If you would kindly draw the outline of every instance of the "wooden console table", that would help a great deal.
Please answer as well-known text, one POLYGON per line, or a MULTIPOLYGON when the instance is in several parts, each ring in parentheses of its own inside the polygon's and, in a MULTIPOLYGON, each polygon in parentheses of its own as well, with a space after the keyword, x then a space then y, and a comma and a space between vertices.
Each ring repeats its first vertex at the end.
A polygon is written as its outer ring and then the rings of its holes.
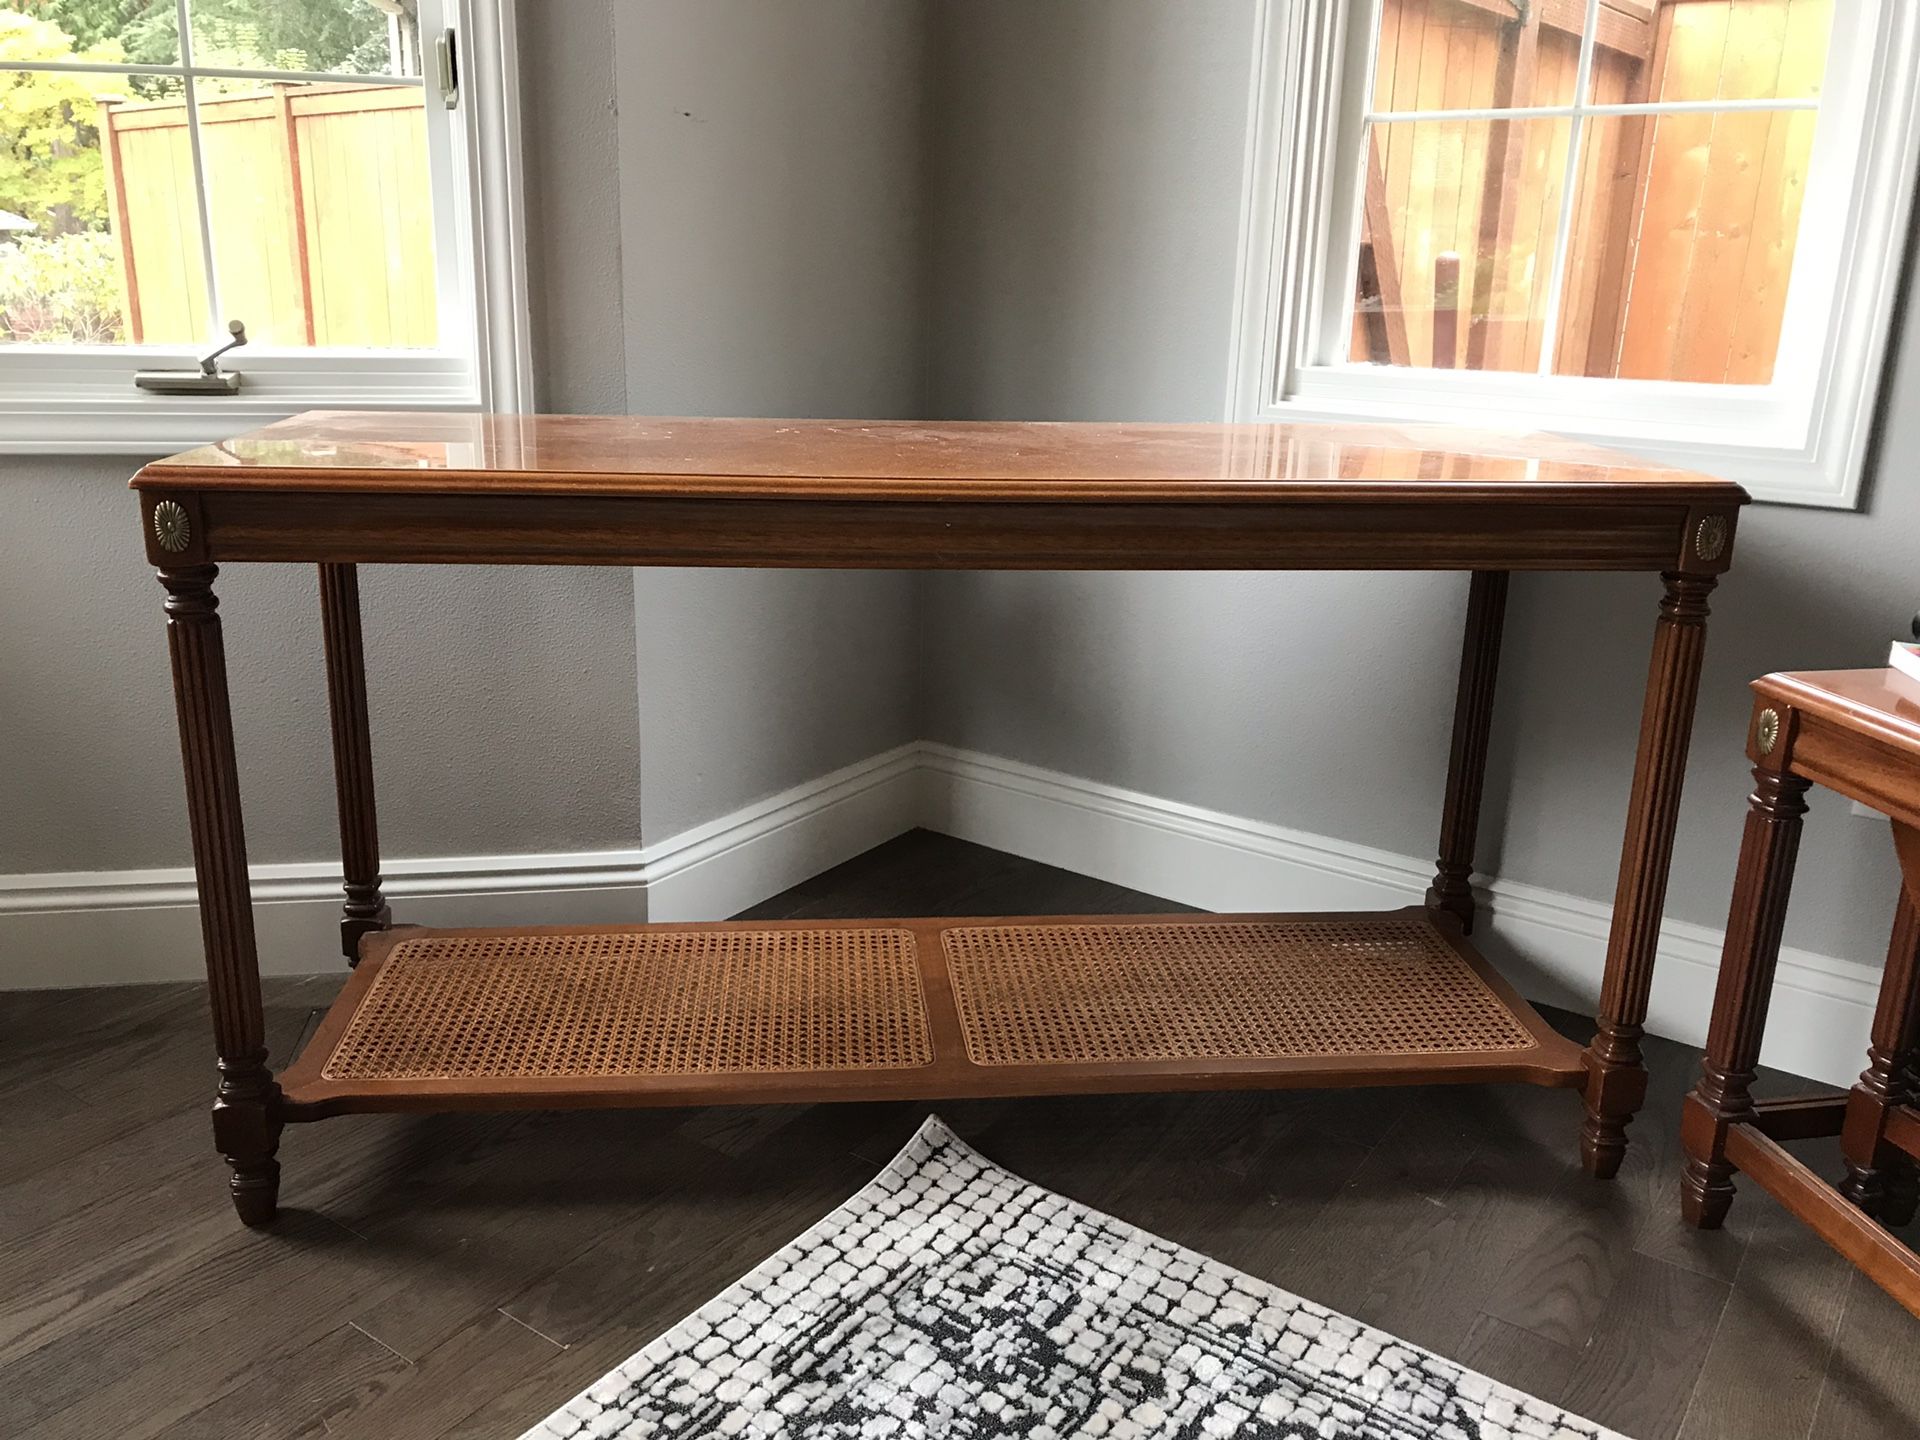
POLYGON ((275 1211, 282 1126, 350 1111, 770 1101, 1502 1080, 1581 1089, 1583 1162, 1598 1177, 1615 1173, 1647 1082, 1639 1054, 1711 592, 1730 559, 1741 488, 1552 438, 1333 426, 856 423, 318 413, 145 467, 135 479, 147 551, 164 587, 218 1057, 214 1128, 242 1220, 263 1224, 275 1211), (356 566, 438 562, 968 569, 1416 569, 1472 572, 1436 877, 1423 906, 1386 914, 683 925, 453 932, 393 926, 381 889, 356 566), (1468 944, 1475 908, 1469 885, 1508 575, 1512 570, 1657 572, 1662 585, 1595 1040, 1584 1050, 1554 1033, 1468 944), (293 561, 319 565, 345 879, 344 950, 358 965, 312 1040, 277 1081, 268 1064, 215 576, 219 564, 293 561))
POLYGON ((1735 1170, 1751 1178, 1916 1315, 1920 1317, 1920 1255, 1882 1227, 1910 1223, 1920 1202, 1920 687, 1888 669, 1773 674, 1754 681, 1755 703, 1747 740, 1754 778, 1701 1080, 1683 1106, 1682 1139, 1688 1157, 1682 1184, 1682 1215, 1697 1228, 1719 1228, 1730 1210, 1735 1170), (1849 1095, 1753 1100, 1752 1095, 1808 790, 1815 783, 1888 814, 1902 879, 1865 1069, 1849 1095), (1848 1175, 1836 1188, 1787 1151, 1782 1142, 1838 1135, 1848 1175))

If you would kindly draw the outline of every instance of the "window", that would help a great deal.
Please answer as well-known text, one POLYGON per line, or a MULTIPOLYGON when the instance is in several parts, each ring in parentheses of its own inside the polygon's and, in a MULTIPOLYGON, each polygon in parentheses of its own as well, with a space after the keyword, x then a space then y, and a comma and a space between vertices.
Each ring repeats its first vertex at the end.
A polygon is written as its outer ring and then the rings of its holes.
POLYGON ((1885 350, 1916 165, 1920 7, 1897 0, 1332 0, 1323 6, 1263 5, 1249 165, 1243 304, 1235 356, 1234 411, 1239 418, 1365 418, 1530 426, 1612 443, 1661 460, 1729 473, 1763 498, 1827 505, 1854 504, 1885 350))
POLYGON ((510 0, 0 0, 0 445, 12 450, 162 451, 209 440, 312 406, 519 407, 526 380, 510 0), (244 377, 238 394, 174 396, 136 388, 136 371, 198 369, 198 357, 229 338, 229 322, 244 324, 248 344, 221 362, 244 377))

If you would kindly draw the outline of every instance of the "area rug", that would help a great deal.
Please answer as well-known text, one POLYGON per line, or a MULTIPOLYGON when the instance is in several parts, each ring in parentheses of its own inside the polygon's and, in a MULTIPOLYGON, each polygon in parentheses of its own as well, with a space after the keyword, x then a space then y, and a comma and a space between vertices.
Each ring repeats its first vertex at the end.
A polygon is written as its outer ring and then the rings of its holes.
POLYGON ((873 1182, 803 1235, 524 1435, 521 1440, 652 1440, 661 1437, 741 1436, 750 1439, 985 1437, 1312 1440, 1621 1440, 1620 1436, 1417 1347, 1030 1183, 984 1159, 933 1117, 873 1182))

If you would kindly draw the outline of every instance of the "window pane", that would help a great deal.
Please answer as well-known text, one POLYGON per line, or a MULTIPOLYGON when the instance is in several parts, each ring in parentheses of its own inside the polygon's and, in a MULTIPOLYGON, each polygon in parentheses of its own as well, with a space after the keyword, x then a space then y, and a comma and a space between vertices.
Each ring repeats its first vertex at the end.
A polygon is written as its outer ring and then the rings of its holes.
POLYGON ((1672 114, 1653 117, 1597 117, 1588 121, 1555 366, 1557 373, 1710 383, 1765 384, 1773 375, 1817 116, 1805 110, 1672 114))
MULTIPOLYGON (((205 287, 198 226, 189 207, 186 226, 176 230, 166 225, 176 192, 192 196, 192 161, 184 135, 149 132, 142 121, 154 103, 120 92, 126 76, 0 70, 0 341, 69 344, 198 343, 206 336, 205 287), (126 237, 136 231, 148 236, 143 268, 136 273, 126 237)), ((170 76, 154 85, 179 87, 170 76)))
POLYGON ((0 62, 86 60, 116 63, 175 64, 180 60, 175 0, 0 0, 0 62))
POLYGON ((1483 370, 1534 371, 1538 366, 1571 122, 1557 118, 1516 121, 1405 122, 1373 126, 1363 198, 1355 321, 1350 354, 1355 361, 1483 370))
POLYGON ((255 343, 289 346, 431 348, 438 342, 433 239, 422 90, 417 87, 355 84, 267 84, 238 91, 228 82, 201 81, 199 105, 223 321, 241 319, 255 343))
POLYGON ((1576 94, 1579 35, 1541 17, 1545 6, 1532 6, 1533 19, 1524 23, 1494 10, 1456 0, 1383 0, 1371 108, 1378 113, 1520 107, 1571 104, 1576 94))
POLYGON ((190 0, 189 13, 195 64, 200 66, 373 75, 421 75, 417 0, 261 0, 190 0))
POLYGON ((1659 6, 1647 51, 1628 54, 1603 48, 1597 49, 1592 98, 1602 104, 1626 100, 1671 101, 1805 99, 1820 94, 1833 18, 1833 0, 1691 0, 1659 6))

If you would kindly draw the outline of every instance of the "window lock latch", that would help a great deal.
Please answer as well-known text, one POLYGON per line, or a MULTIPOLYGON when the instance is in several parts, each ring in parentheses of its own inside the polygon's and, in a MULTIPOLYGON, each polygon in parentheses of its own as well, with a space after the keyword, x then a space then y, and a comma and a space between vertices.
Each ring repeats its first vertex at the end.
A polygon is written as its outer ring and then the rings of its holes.
POLYGON ((459 61, 456 32, 448 27, 435 39, 435 83, 442 104, 448 110, 456 110, 459 100, 459 61))
POLYGON ((249 342, 243 321, 233 320, 228 327, 231 339, 200 357, 198 370, 143 370, 135 373, 134 382, 138 388, 156 393, 198 395, 238 393, 243 382, 240 372, 224 370, 219 366, 219 357, 249 342))

